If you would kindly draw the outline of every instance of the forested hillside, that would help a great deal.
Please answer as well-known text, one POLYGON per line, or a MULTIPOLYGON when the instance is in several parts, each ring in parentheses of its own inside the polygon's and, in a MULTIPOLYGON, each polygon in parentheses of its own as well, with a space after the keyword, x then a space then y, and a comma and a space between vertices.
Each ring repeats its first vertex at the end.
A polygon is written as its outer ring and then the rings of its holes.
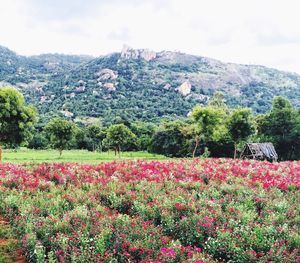
POLYGON ((300 75, 254 65, 242 65, 230 63, 224 63, 213 59, 185 54, 178 52, 163 51, 158 53, 148 50, 135 50, 125 46, 121 53, 115 53, 96 58, 85 56, 50 54, 28 57, 20 56, 4 47, 0 47, 0 81, 2 85, 14 85, 23 93, 27 101, 37 107, 42 117, 46 120, 55 115, 62 115, 82 122, 99 118, 108 123, 117 116, 129 120, 135 120, 154 121, 162 117, 185 117, 196 104, 206 104, 216 91, 222 91, 229 106, 251 107, 255 113, 265 113, 270 109, 272 97, 276 95, 287 96, 294 106, 299 106, 300 96, 300 75))

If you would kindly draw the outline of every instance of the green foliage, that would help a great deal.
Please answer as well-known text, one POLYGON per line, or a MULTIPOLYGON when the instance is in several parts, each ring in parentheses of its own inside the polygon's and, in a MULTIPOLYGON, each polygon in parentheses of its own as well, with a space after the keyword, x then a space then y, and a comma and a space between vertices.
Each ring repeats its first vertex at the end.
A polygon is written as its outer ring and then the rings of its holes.
POLYGON ((215 92, 213 96, 210 100, 208 104, 208 105, 216 108, 220 108, 224 110, 228 109, 227 108, 227 106, 225 102, 225 97, 223 93, 221 92, 215 92))
POLYGON ((230 137, 231 137, 235 144, 234 158, 236 157, 237 147, 237 143, 243 140, 246 140, 255 131, 254 126, 252 119, 252 113, 250 109, 249 109, 243 108, 245 109, 235 109, 231 114, 227 123, 227 126, 230 137))
POLYGON ((293 109, 290 103, 286 98, 280 97, 274 97, 271 111, 268 114, 257 117, 258 135, 266 138, 273 142, 281 160, 291 159, 296 158, 299 151, 299 129, 300 125, 299 112, 293 109))
POLYGON ((209 106, 206 107, 202 106, 196 106, 193 110, 192 114, 191 115, 196 122, 198 123, 200 132, 206 139, 210 139, 214 138, 215 135, 217 135, 218 130, 221 126, 221 125, 224 120, 225 116, 225 112, 220 108, 209 106))
POLYGON ((162 124, 154 134, 152 140, 150 150, 155 153, 162 154, 171 157, 181 157, 187 155, 186 142, 186 137, 183 130, 186 126, 186 123, 179 121, 175 121, 173 122, 167 122, 162 124))
POLYGON ((46 149, 48 147, 49 143, 48 138, 47 140, 47 135, 43 132, 39 131, 34 133, 32 138, 31 139, 28 143, 27 147, 31 149, 37 149, 41 150, 42 149, 46 149))
POLYGON ((45 130, 49 137, 49 139, 51 143, 54 148, 59 150, 60 155, 61 155, 63 150, 67 148, 70 144, 75 135, 76 130, 76 126, 71 122, 60 118, 54 118, 46 125, 45 130))
POLYGON ((135 122, 130 125, 131 132, 132 131, 137 137, 137 146, 138 150, 143 151, 148 150, 150 146, 151 142, 151 139, 154 133, 156 128, 157 128, 155 124, 151 123, 139 122, 135 122))
POLYGON ((88 126, 85 131, 86 131, 86 135, 88 142, 88 149, 93 151, 98 150, 102 150, 102 142, 106 137, 106 133, 105 129, 104 129, 98 125, 93 124, 88 126))
POLYGON ((31 132, 33 128, 36 121, 36 117, 37 113, 35 108, 31 106, 26 106, 23 96, 15 89, 10 87, 0 88, 0 144, 4 143, 10 146, 20 145, 24 141, 30 138, 31 132))
POLYGON ((193 110, 191 116, 198 126, 198 134, 202 136, 205 144, 206 142, 206 147, 208 147, 208 142, 217 141, 224 137, 227 132, 225 125, 226 116, 225 107, 217 107, 218 103, 216 106, 196 106, 193 110))
POLYGON ((121 149, 128 145, 129 144, 135 143, 136 137, 136 136, 128 127, 123 124, 116 124, 111 126, 107 129, 106 141, 109 146, 110 147, 114 148, 116 153, 117 151, 120 156, 121 149))

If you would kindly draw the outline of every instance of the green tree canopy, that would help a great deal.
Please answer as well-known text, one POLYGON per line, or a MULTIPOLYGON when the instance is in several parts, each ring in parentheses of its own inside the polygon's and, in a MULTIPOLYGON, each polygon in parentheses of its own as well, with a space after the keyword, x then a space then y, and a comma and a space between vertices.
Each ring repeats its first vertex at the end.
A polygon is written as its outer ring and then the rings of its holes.
POLYGON ((58 149, 61 157, 61 155, 63 150, 67 148, 71 143, 76 133, 77 128, 75 124, 71 122, 64 119, 58 118, 54 118, 46 125, 45 130, 48 135, 49 138, 53 148, 58 149))
POLYGON ((201 133, 199 127, 200 126, 196 124, 198 123, 193 123, 191 124, 186 126, 181 129, 182 132, 186 138, 188 138, 190 137, 192 141, 191 144, 192 147, 193 145, 192 156, 194 158, 196 156, 197 150, 200 144, 201 138, 201 133))
POLYGON ((2 144, 14 145, 18 145, 30 137, 32 131, 34 127, 36 120, 37 111, 34 107, 26 105, 23 95, 15 89, 11 87, 5 87, 0 89, 0 162, 2 159, 2 144))
POLYGON ((135 141, 136 137, 136 136, 128 127, 123 124, 117 124, 110 126, 107 130, 106 140, 109 146, 115 148, 115 153, 119 152, 118 153, 120 157, 121 150, 125 145, 134 141, 135 141))
POLYGON ((264 115, 257 117, 258 133, 259 136, 263 136, 267 139, 274 143, 276 149, 281 160, 286 159, 291 159, 295 151, 295 147, 297 144, 297 136, 298 132, 299 122, 298 111, 294 110, 289 100, 283 97, 277 96, 273 98, 272 108, 269 114, 264 115))
POLYGON ((212 107, 219 108, 220 108, 226 111, 228 109, 226 104, 225 101, 224 94, 222 92, 218 91, 216 92, 215 92, 211 99, 209 101, 208 105, 212 107))
POLYGON ((90 125, 86 128, 86 134, 88 141, 91 146, 90 148, 94 151, 97 149, 102 146, 102 141, 105 139, 106 135, 106 131, 101 126, 94 124, 90 125))
POLYGON ((241 108, 239 109, 235 109, 231 114, 228 120, 227 125, 228 132, 231 138, 234 142, 234 158, 236 158, 237 150, 237 146, 238 142, 239 142, 246 139, 252 134, 253 134, 255 130, 252 118, 252 113, 250 109, 245 108, 241 108))
POLYGON ((170 121, 162 124, 154 134, 152 138, 151 146, 150 148, 152 152, 172 157, 181 157, 186 155, 185 143, 186 141, 185 134, 183 130, 186 126, 185 122, 179 121, 170 121))
POLYGON ((151 143, 151 139, 154 133, 156 127, 153 123, 139 122, 135 122, 131 124, 130 128, 135 135, 137 136, 137 144, 138 150, 139 150, 143 151, 148 149, 151 143))
POLYGON ((292 135, 294 143, 292 147, 292 158, 295 159, 300 159, 300 109, 298 109, 295 113, 294 119, 294 123, 292 133, 292 135))
POLYGON ((193 110, 191 116, 198 125, 199 127, 197 131, 198 135, 198 136, 202 136, 206 142, 210 140, 216 140, 225 132, 226 128, 225 126, 226 114, 223 108, 221 108, 213 106, 196 106, 193 110))

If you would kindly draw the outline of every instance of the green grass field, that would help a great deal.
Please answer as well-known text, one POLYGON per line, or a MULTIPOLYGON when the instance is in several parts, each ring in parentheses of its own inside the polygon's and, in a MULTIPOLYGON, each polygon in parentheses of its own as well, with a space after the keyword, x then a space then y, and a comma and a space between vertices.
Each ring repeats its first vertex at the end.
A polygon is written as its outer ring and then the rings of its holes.
POLYGON ((3 162, 22 163, 31 163, 54 162, 69 162, 96 163, 106 161, 130 159, 135 159, 160 160, 168 158, 161 155, 153 154, 146 152, 124 152, 121 154, 121 158, 115 155, 113 151, 107 152, 91 152, 84 150, 67 150, 63 151, 62 155, 63 156, 59 157, 59 152, 54 150, 34 150, 23 148, 16 150, 11 150, 7 149, 3 151, 3 162))

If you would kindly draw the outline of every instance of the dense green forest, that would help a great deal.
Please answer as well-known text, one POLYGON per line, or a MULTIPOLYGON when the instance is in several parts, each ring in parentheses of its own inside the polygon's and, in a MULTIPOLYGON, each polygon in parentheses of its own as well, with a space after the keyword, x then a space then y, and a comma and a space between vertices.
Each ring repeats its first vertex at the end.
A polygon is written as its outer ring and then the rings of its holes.
MULTIPOLYGON (((74 130, 72 138, 65 147, 68 148, 87 149, 93 151, 105 151, 111 149, 115 149, 117 153, 122 150, 131 151, 144 150, 172 157, 190 157, 195 156, 230 157, 234 156, 235 144, 239 155, 239 152, 246 142, 272 142, 277 150, 280 160, 300 159, 300 110, 294 109, 288 100, 282 97, 274 97, 271 110, 268 113, 254 116, 251 110, 246 108, 238 108, 234 109, 227 107, 225 103, 218 103, 222 97, 219 93, 215 99, 207 106, 196 106, 192 111, 190 118, 172 121, 162 119, 160 123, 156 124, 147 122, 130 122, 121 118, 115 119, 115 122, 109 126, 102 126, 94 124, 80 127, 74 125, 74 130)), ((43 149, 53 145, 46 129, 40 127, 28 144, 29 147, 43 149)))
POLYGON ((79 125, 68 119, 56 117, 52 119, 44 126, 37 122, 37 113, 32 106, 27 106, 21 94, 13 88, 1 88, 0 93, 0 121, 1 125, 0 138, 1 145, 11 148, 23 145, 35 149, 46 149, 50 148, 57 149, 61 156, 64 149, 86 149, 92 151, 107 151, 112 149, 120 156, 122 151, 147 151, 172 157, 192 157, 201 156, 224 157, 238 157, 242 146, 247 142, 272 142, 275 146, 279 156, 279 160, 299 159, 300 147, 300 110, 293 107, 288 99, 278 96, 273 98, 271 110, 267 114, 253 115, 252 110, 248 108, 231 108, 226 105, 223 94, 218 92, 212 98, 207 106, 198 105, 192 109, 188 118, 175 120, 161 119, 160 123, 140 122, 130 122, 120 117, 115 119, 113 123, 107 126, 99 124, 79 125))

